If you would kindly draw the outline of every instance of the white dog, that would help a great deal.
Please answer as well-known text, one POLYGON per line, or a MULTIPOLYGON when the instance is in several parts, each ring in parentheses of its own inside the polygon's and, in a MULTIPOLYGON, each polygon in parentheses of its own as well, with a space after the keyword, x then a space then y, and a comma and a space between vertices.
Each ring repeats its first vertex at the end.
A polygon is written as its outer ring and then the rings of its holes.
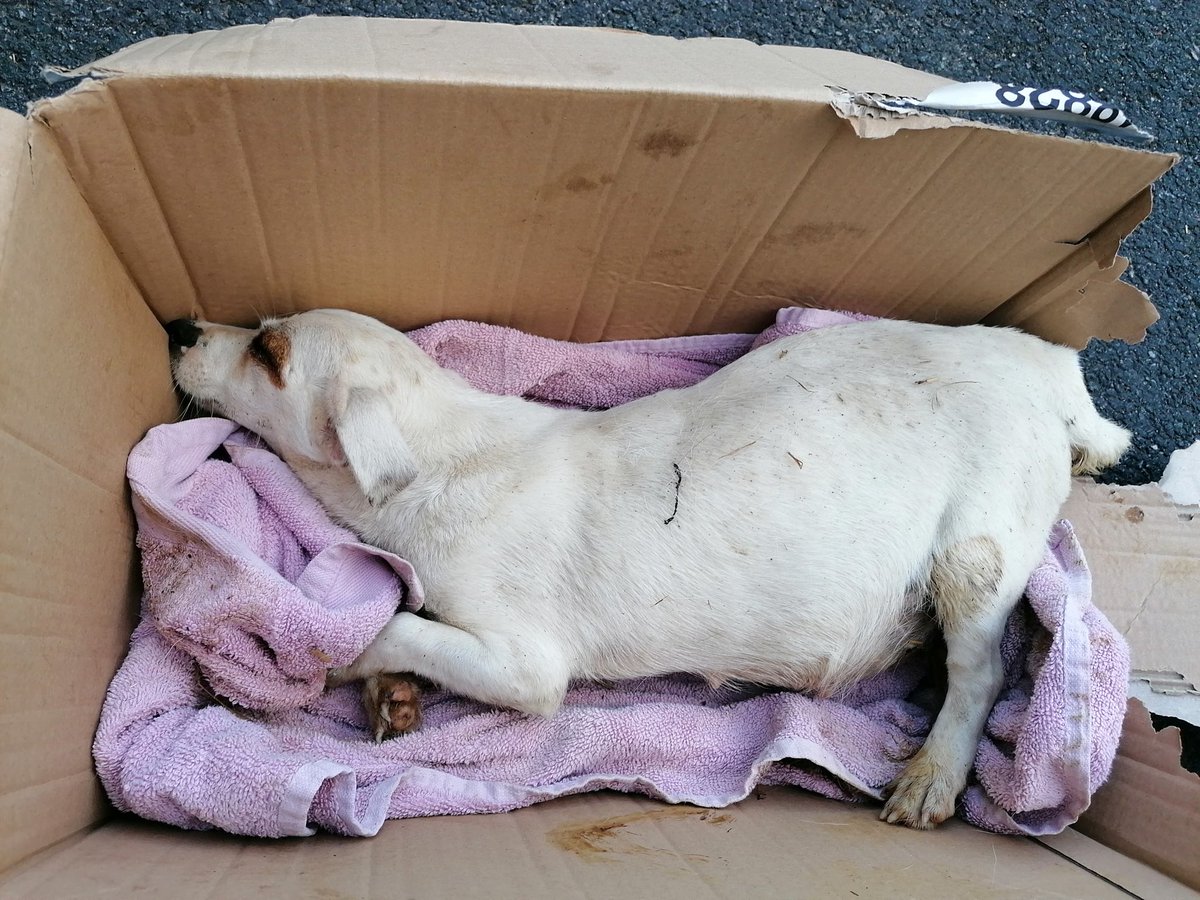
POLYGON ((411 699, 379 673, 414 673, 470 698, 548 717, 559 708, 570 679, 615 679, 678 673, 827 694, 892 664, 931 613, 945 634, 948 663, 947 697, 927 740, 892 787, 882 818, 928 828, 952 815, 1001 680, 998 638, 1036 563, 1074 472, 1091 472, 1116 460, 1128 445, 1129 433, 1099 416, 1087 394, 1075 352, 1011 330, 884 321, 835 327, 777 340, 684 390, 668 390, 605 412, 564 410, 480 392, 438 366, 401 333, 363 315, 323 309, 265 323, 257 330, 185 321, 170 323, 177 384, 208 408, 262 434, 335 517, 370 542, 411 559, 426 588, 428 617, 401 611, 337 681, 367 677, 366 700, 381 732, 413 723, 409 711, 389 723, 389 702, 411 699))

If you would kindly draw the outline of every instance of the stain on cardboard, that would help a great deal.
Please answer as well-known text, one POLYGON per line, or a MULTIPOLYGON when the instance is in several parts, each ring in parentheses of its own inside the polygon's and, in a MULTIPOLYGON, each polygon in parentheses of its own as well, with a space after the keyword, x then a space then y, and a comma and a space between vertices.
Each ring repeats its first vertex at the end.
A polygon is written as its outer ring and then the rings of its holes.
POLYGON ((687 256, 695 252, 689 247, 669 247, 653 250, 649 255, 649 259, 656 260, 675 259, 687 256))
POLYGON ((553 199, 566 195, 576 195, 590 193, 613 183, 613 176, 608 173, 598 174, 579 170, 583 167, 576 168, 548 183, 538 190, 539 195, 547 199, 553 199))
POLYGON ((690 862, 707 862, 711 859, 704 855, 683 853, 673 848, 654 847, 642 842, 648 839, 637 826, 672 819, 693 819, 712 826, 732 827, 734 816, 728 813, 693 807, 666 807, 641 813, 613 817, 593 822, 569 823, 547 832, 547 840, 552 844, 589 862, 615 861, 624 856, 662 856, 668 859, 682 858, 690 862))
POLYGON ((324 887, 316 887, 312 895, 319 900, 352 900, 355 895, 343 892, 332 888, 324 887))
POLYGON ((783 245, 791 247, 830 243, 843 238, 860 239, 866 235, 866 229, 860 226, 844 222, 815 222, 799 224, 781 233, 769 235, 763 240, 762 245, 768 247, 783 245))
POLYGON ((677 158, 688 149, 696 144, 695 140, 679 134, 669 129, 660 129, 645 136, 638 144, 639 148, 647 155, 656 160, 661 159, 665 156, 672 158, 677 158))
POLYGON ((598 189, 603 185, 611 184, 613 179, 610 175, 605 174, 599 176, 595 179, 580 175, 572 176, 564 183, 564 188, 567 192, 572 193, 590 192, 598 189))

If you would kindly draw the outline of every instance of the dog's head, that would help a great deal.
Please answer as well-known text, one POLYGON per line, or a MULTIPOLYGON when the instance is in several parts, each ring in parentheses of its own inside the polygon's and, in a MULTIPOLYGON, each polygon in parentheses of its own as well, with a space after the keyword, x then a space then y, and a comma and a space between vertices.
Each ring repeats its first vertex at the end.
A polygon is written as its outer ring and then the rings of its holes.
POLYGON ((418 463, 402 430, 405 405, 411 402, 413 392, 437 365, 402 334, 369 317, 341 310, 316 310, 281 319, 265 320, 257 330, 190 320, 175 320, 168 325, 173 378, 178 386, 201 406, 258 433, 286 460, 294 465, 347 466, 362 492, 375 506, 414 480, 418 463))

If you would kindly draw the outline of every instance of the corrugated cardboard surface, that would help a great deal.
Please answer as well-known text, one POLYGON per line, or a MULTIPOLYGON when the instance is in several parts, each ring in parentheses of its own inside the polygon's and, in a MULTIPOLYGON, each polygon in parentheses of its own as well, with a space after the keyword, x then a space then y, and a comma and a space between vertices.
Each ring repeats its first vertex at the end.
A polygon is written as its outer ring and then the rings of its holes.
MULTIPOLYGON (((1155 485, 1124 487, 1097 484, 1090 479, 1079 479, 1061 514, 1070 520, 1080 537, 1093 579, 1093 600, 1130 643, 1134 676, 1149 683, 1151 690, 1171 690, 1200 703, 1200 508, 1175 506, 1155 485)), ((1109 782, 1097 792, 1093 805, 1078 824, 1079 831, 1200 889, 1200 777, 1181 768, 1178 728, 1155 733, 1144 705, 1131 699, 1121 743, 1109 782)))
POLYGON ((1063 839, 1067 849, 1104 873, 1097 875, 1033 841, 990 835, 953 820, 932 834, 899 829, 879 823, 873 808, 850 806, 782 788, 723 810, 668 806, 629 796, 595 795, 568 798, 506 815, 390 821, 377 838, 367 840, 324 837, 271 842, 239 840, 216 834, 183 833, 122 819, 0 878, 0 892, 9 897, 125 897, 135 894, 178 897, 242 897, 265 891, 272 896, 319 897, 573 898, 816 897, 1128 897, 1117 885, 1146 897, 1182 897, 1188 889, 1077 834, 1063 839))
POLYGON ((684 40, 609 29, 534 26, 434 20, 310 16, 186 35, 149 39, 74 70, 70 74, 239 77, 310 79, 315 76, 454 85, 487 83, 620 92, 694 92, 702 85, 714 93, 760 98, 825 100, 827 84, 857 90, 922 95, 951 81, 942 77, 852 53, 826 49, 759 46, 742 39, 684 40))
POLYGON ((1145 709, 1137 700, 1130 700, 1121 744, 1110 781, 1095 795, 1092 806, 1076 826, 1079 831, 1194 888, 1200 889, 1200 777, 1180 768, 1180 734, 1178 728, 1170 727, 1155 733, 1145 709))
POLYGON ((1098 484, 1089 479, 1077 479, 1073 493, 1062 510, 1079 535, 1093 578, 1093 599, 1130 643, 1134 671, 1179 676, 1180 690, 1200 689, 1200 508, 1177 506, 1165 498, 1157 486, 1123 487, 1098 484))
POLYGON ((167 374, 164 338, 82 201, 44 129, 32 128, 18 115, 3 110, 0 115, 0 467, 0 801, 0 868, 93 822, 106 811, 93 772, 90 745, 104 691, 127 645, 135 611, 132 518, 123 477, 126 454, 145 429, 176 414, 167 374))
POLYGON ((864 140, 830 108, 831 86, 920 94, 945 80, 841 52, 759 47, 727 39, 686 41, 595 31, 452 23, 306 19, 195 37, 154 40, 84 69, 108 75, 36 110, 61 142, 79 186, 153 308, 163 320, 199 310, 218 320, 325 305, 346 305, 405 327, 453 316, 481 319, 580 340, 761 329, 780 305, 821 305, 958 324, 993 315, 1078 344, 1096 332, 1137 340, 1157 314, 1135 289, 1112 281, 1124 269, 1115 247, 1148 203, 1147 188, 1173 161, 1167 155, 971 126, 904 131, 883 140, 864 140), (1052 311, 1070 304, 1069 328, 1061 328, 1052 311))

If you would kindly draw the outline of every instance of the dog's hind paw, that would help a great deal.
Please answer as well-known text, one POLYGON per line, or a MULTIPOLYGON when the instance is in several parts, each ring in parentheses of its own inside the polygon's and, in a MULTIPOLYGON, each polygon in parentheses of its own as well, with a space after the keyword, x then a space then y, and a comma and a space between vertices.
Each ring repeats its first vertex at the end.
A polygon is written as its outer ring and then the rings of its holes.
POLYGON ((963 787, 961 778, 956 778, 954 773, 931 762, 926 754, 918 752, 899 776, 887 789, 888 799, 880 815, 881 820, 920 829, 932 829, 954 814, 957 797, 963 787))

